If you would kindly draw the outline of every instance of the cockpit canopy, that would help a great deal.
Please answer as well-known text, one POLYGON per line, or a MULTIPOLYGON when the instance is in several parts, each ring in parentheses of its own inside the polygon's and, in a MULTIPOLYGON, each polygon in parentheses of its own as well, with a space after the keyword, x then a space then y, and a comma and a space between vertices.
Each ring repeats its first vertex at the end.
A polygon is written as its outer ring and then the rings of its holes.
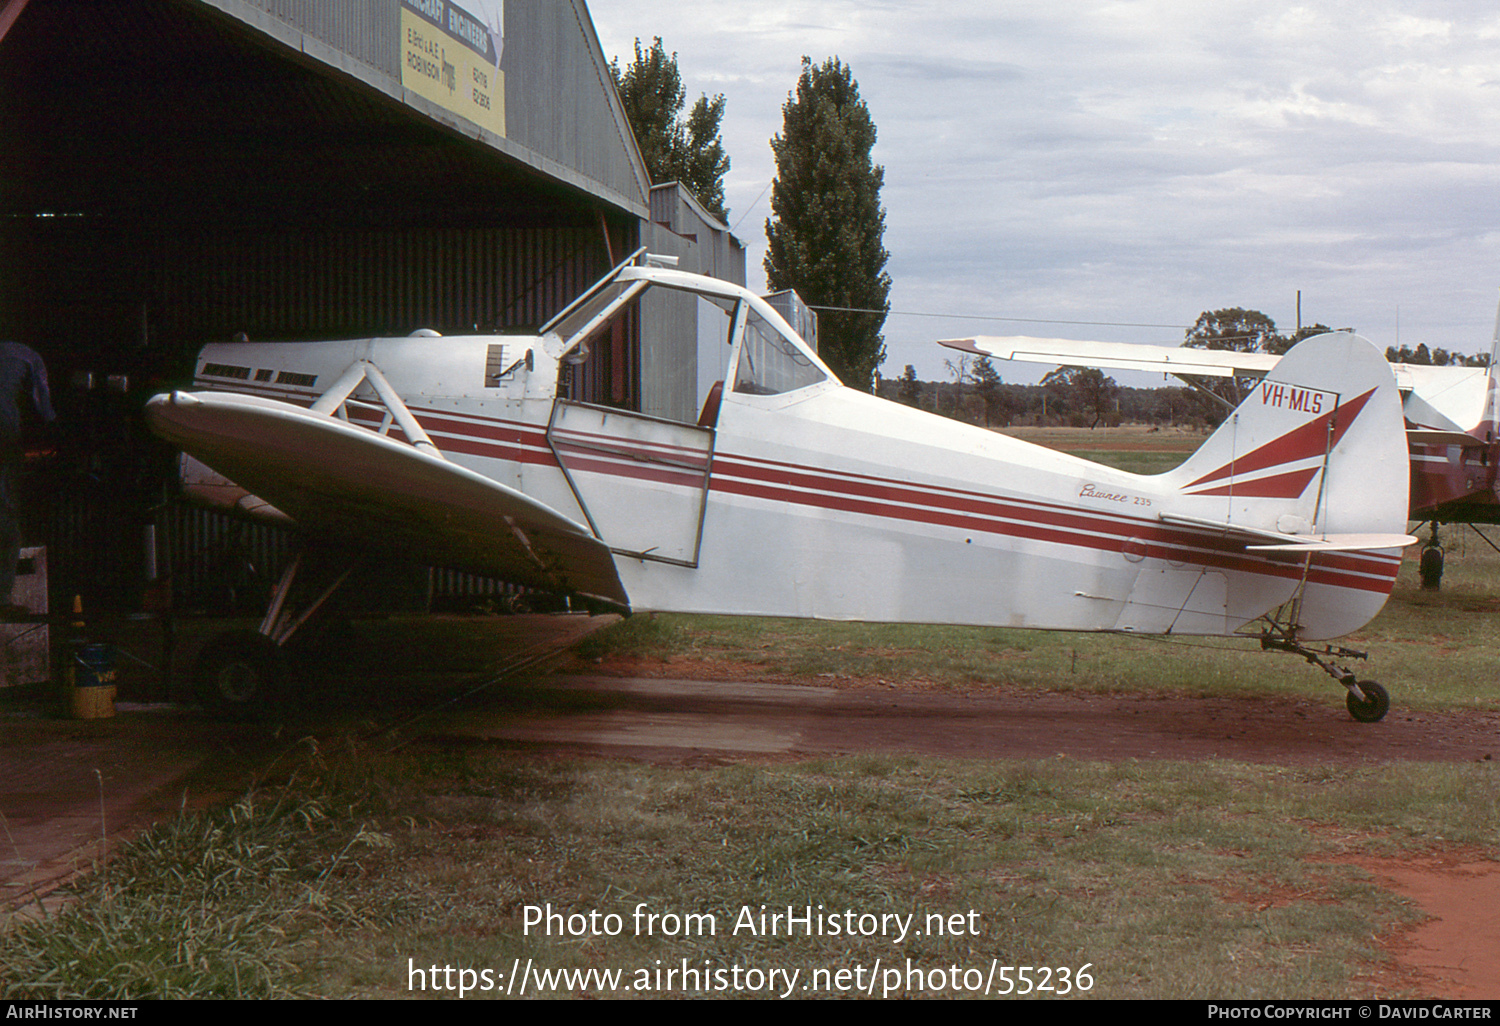
POLYGON ((736 285, 670 269, 637 264, 639 253, 617 267, 540 329, 542 335, 556 337, 557 355, 566 362, 579 363, 588 358, 590 342, 603 336, 618 319, 625 317, 655 289, 697 297, 700 309, 716 311, 722 318, 700 312, 696 320, 699 362, 708 366, 700 371, 700 393, 715 381, 733 381, 733 391, 750 395, 778 395, 837 379, 789 325, 765 300, 736 285), (722 347, 703 342, 716 336, 724 341, 722 347))

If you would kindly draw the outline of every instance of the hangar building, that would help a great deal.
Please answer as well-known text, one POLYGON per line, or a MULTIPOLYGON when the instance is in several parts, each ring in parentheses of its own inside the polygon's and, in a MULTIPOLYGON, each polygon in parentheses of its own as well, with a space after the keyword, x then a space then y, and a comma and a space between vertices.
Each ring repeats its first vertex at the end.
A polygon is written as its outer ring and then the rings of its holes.
MULTIPOLYGON (((539 325, 638 246, 679 257, 682 267, 744 284, 746 253, 726 228, 676 185, 651 187, 584 0, 0 0, 0 338, 28 343, 47 359, 58 415, 59 458, 43 474, 48 503, 26 530, 51 542, 53 597, 83 594, 91 609, 139 603, 160 527, 176 563, 224 580, 225 538, 260 546, 244 529, 170 503, 170 457, 144 435, 138 411, 148 395, 188 380, 199 345, 236 336, 284 340, 514 330, 539 325)), ((696 340, 659 329, 684 320, 684 311, 644 310, 626 332, 595 348, 574 384, 575 397, 688 420, 697 412, 696 340)))

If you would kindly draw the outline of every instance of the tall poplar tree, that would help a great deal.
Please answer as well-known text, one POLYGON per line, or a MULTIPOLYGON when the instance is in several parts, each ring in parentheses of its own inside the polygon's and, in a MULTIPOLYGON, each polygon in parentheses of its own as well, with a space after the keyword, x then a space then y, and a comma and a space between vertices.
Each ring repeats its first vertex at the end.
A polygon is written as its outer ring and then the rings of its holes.
POLYGON ((816 66, 804 56, 798 86, 783 108, 784 130, 770 142, 778 167, 771 194, 772 218, 765 223, 769 245, 764 267, 771 290, 795 289, 807 305, 819 308, 819 354, 846 384, 869 392, 885 353, 881 331, 889 308, 890 276, 884 271, 889 255, 882 245, 886 213, 879 202, 884 170, 870 161, 877 131, 851 73, 835 56, 816 66))
POLYGON ((677 64, 677 53, 666 54, 661 38, 656 37, 650 50, 643 50, 640 39, 635 40, 635 60, 622 71, 617 60, 611 63, 611 72, 622 103, 653 184, 676 181, 688 189, 705 208, 721 220, 728 219, 722 181, 731 164, 722 144, 721 127, 726 97, 701 95, 685 118, 686 93, 677 64))

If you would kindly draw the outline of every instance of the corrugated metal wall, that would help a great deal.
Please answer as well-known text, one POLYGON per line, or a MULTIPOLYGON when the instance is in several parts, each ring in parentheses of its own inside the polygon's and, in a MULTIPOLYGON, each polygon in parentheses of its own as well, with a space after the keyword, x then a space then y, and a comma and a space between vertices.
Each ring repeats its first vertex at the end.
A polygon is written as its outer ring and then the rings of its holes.
POLYGON ((321 230, 230 228, 194 236, 175 234, 160 239, 158 258, 152 261, 152 331, 162 339, 203 342, 228 338, 241 331, 259 340, 405 334, 422 326, 450 334, 540 325, 607 270, 609 257, 599 228, 500 228, 321 230))
MULTIPOLYGON (((654 224, 682 238, 688 245, 684 269, 743 285, 746 280, 746 251, 742 242, 731 234, 729 227, 706 211, 688 191, 676 182, 652 187, 650 194, 650 219, 654 224)), ((654 238, 664 238, 659 229, 654 238)))
POLYGON ((510 0, 506 4, 506 47, 502 62, 507 88, 507 136, 512 140, 595 181, 645 207, 649 185, 615 95, 614 84, 587 11, 580 0, 510 0))
MULTIPOLYGON (((182 503, 165 506, 156 521, 160 570, 171 572, 174 607, 179 614, 262 617, 272 589, 297 548, 294 537, 286 530, 182 503)), ((508 582, 442 569, 426 570, 424 582, 418 581, 420 606, 430 603, 467 606, 486 605, 497 611, 515 611, 531 592, 508 582)), ((366 596, 352 596, 354 604, 375 599, 374 608, 384 608, 389 596, 366 596)), ((396 598, 410 602, 410 579, 389 590, 399 593, 396 598)), ((141 580, 138 569, 123 582, 127 586, 141 580)))
MULTIPOLYGON (((697 299, 689 294, 652 290, 642 301, 642 319, 645 326, 640 339, 640 359, 643 397, 642 413, 688 423, 695 422, 699 413, 697 299)), ((682 269, 692 270, 693 244, 658 225, 651 225, 645 244, 656 254, 679 257, 682 269)))
MULTIPOLYGON (((643 412, 685 422, 696 422, 713 374, 699 372, 700 352, 706 345, 716 354, 722 347, 722 337, 717 334, 711 339, 700 339, 699 301, 681 294, 648 294, 644 307, 640 348, 643 412)), ((728 227, 708 213, 679 185, 671 183, 654 187, 650 192, 652 224, 647 227, 644 242, 653 253, 679 257, 679 268, 743 285, 745 281, 745 248, 729 231, 728 227)))
POLYGON ((165 560, 160 569, 171 572, 174 604, 179 613, 262 616, 271 590, 295 546, 292 536, 284 530, 183 503, 167 505, 160 520, 159 557, 165 560))

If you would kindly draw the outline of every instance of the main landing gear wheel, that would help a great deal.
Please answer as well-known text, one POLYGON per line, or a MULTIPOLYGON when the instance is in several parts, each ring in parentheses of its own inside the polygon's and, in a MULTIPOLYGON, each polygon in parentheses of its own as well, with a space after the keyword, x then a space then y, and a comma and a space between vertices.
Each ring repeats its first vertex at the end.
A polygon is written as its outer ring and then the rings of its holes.
POLYGON ((1366 698, 1361 702, 1351 690, 1347 696, 1346 703, 1350 715, 1359 722, 1373 723, 1383 719, 1389 708, 1389 696, 1384 686, 1372 681, 1356 681, 1356 685, 1366 698))
POLYGON ((218 715, 242 719, 254 718, 279 694, 285 673, 284 655, 271 639, 257 632, 243 630, 221 633, 206 645, 194 666, 193 679, 196 697, 209 710, 218 715))
POLYGON ((1444 569, 1444 550, 1441 546, 1434 543, 1430 543, 1422 549, 1419 561, 1419 574, 1422 590, 1440 590, 1444 569))

